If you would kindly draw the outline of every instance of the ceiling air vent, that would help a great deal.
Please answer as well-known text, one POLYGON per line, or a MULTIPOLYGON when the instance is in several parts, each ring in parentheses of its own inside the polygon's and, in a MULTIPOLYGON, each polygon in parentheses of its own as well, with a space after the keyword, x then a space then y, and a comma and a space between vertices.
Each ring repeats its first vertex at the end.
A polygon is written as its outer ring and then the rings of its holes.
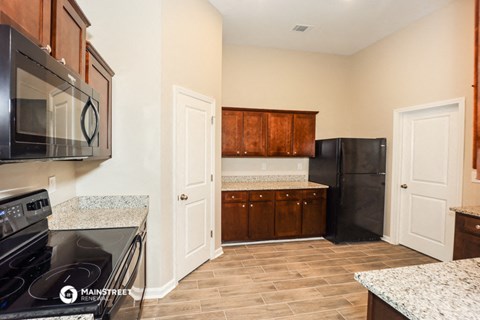
POLYGON ((306 31, 311 29, 313 27, 309 25, 297 25, 299 24, 295 25, 292 29, 292 31, 301 32, 306 32, 306 31))

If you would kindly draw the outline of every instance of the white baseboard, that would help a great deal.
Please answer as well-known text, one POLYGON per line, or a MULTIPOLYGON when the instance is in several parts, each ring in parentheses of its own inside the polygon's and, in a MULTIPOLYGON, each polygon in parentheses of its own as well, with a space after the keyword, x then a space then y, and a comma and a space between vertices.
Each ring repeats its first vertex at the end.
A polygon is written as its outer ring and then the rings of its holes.
POLYGON ((164 297, 176 287, 178 283, 173 279, 171 279, 171 280, 164 285, 164 286, 157 288, 146 288, 144 298, 145 300, 150 299, 159 299, 164 297))
POLYGON ((223 247, 234 246, 243 245, 247 245, 264 244, 271 243, 292 242, 308 241, 315 240, 321 240, 325 238, 321 237, 313 237, 311 238, 302 238, 288 239, 272 240, 258 241, 246 242, 242 242, 230 243, 222 244, 223 247))
POLYGON ((381 241, 382 240, 391 244, 394 244, 390 236, 383 235, 385 236, 381 237, 381 241))
POLYGON ((215 259, 219 257, 224 254, 222 247, 220 247, 216 249, 214 255, 213 259, 215 259))

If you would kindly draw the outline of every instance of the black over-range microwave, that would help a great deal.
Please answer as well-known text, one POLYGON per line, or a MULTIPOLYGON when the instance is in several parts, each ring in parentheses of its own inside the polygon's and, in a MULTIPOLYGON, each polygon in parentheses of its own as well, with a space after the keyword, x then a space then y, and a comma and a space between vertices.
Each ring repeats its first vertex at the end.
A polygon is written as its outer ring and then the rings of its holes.
POLYGON ((28 39, 11 27, 6 25, 0 25, 0 162, 59 159, 82 159, 93 155, 94 149, 99 147, 99 116, 98 107, 99 95, 76 75, 72 73, 64 66, 28 39))

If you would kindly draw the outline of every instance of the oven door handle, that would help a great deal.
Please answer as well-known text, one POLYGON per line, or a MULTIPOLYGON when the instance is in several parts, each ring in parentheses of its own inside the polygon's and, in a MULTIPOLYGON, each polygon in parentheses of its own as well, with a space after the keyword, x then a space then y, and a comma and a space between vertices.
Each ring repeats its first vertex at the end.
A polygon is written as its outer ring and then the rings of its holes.
MULTIPOLYGON (((127 261, 124 268, 121 273, 120 279, 118 285, 120 286, 122 281, 126 274, 130 265, 131 260, 138 247, 139 251, 139 254, 134 268, 130 277, 125 286, 125 289, 130 289, 135 281, 137 275, 143 252, 143 241, 141 235, 137 235, 134 239, 133 244, 132 242, 133 249, 130 250, 127 261)), ((121 295, 116 295, 112 302, 112 305, 106 313, 109 314, 116 310, 120 306, 119 302, 121 301, 121 295)), ((124 288, 119 288, 122 289, 124 288)))

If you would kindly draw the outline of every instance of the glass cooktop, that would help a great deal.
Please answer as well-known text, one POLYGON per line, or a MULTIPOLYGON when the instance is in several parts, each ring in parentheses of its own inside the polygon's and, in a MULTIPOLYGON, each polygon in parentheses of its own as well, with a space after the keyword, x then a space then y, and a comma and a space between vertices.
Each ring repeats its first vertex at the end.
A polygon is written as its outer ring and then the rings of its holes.
POLYGON ((112 274, 118 267, 119 261, 125 254, 136 233, 136 228, 119 228, 117 229, 100 229, 51 231, 28 247, 4 260, 0 265, 0 318, 4 319, 15 318, 20 315, 27 316, 39 316, 49 314, 54 310, 56 315, 74 313, 94 313, 99 304, 100 296, 81 296, 81 289, 106 289, 111 281, 112 274))

